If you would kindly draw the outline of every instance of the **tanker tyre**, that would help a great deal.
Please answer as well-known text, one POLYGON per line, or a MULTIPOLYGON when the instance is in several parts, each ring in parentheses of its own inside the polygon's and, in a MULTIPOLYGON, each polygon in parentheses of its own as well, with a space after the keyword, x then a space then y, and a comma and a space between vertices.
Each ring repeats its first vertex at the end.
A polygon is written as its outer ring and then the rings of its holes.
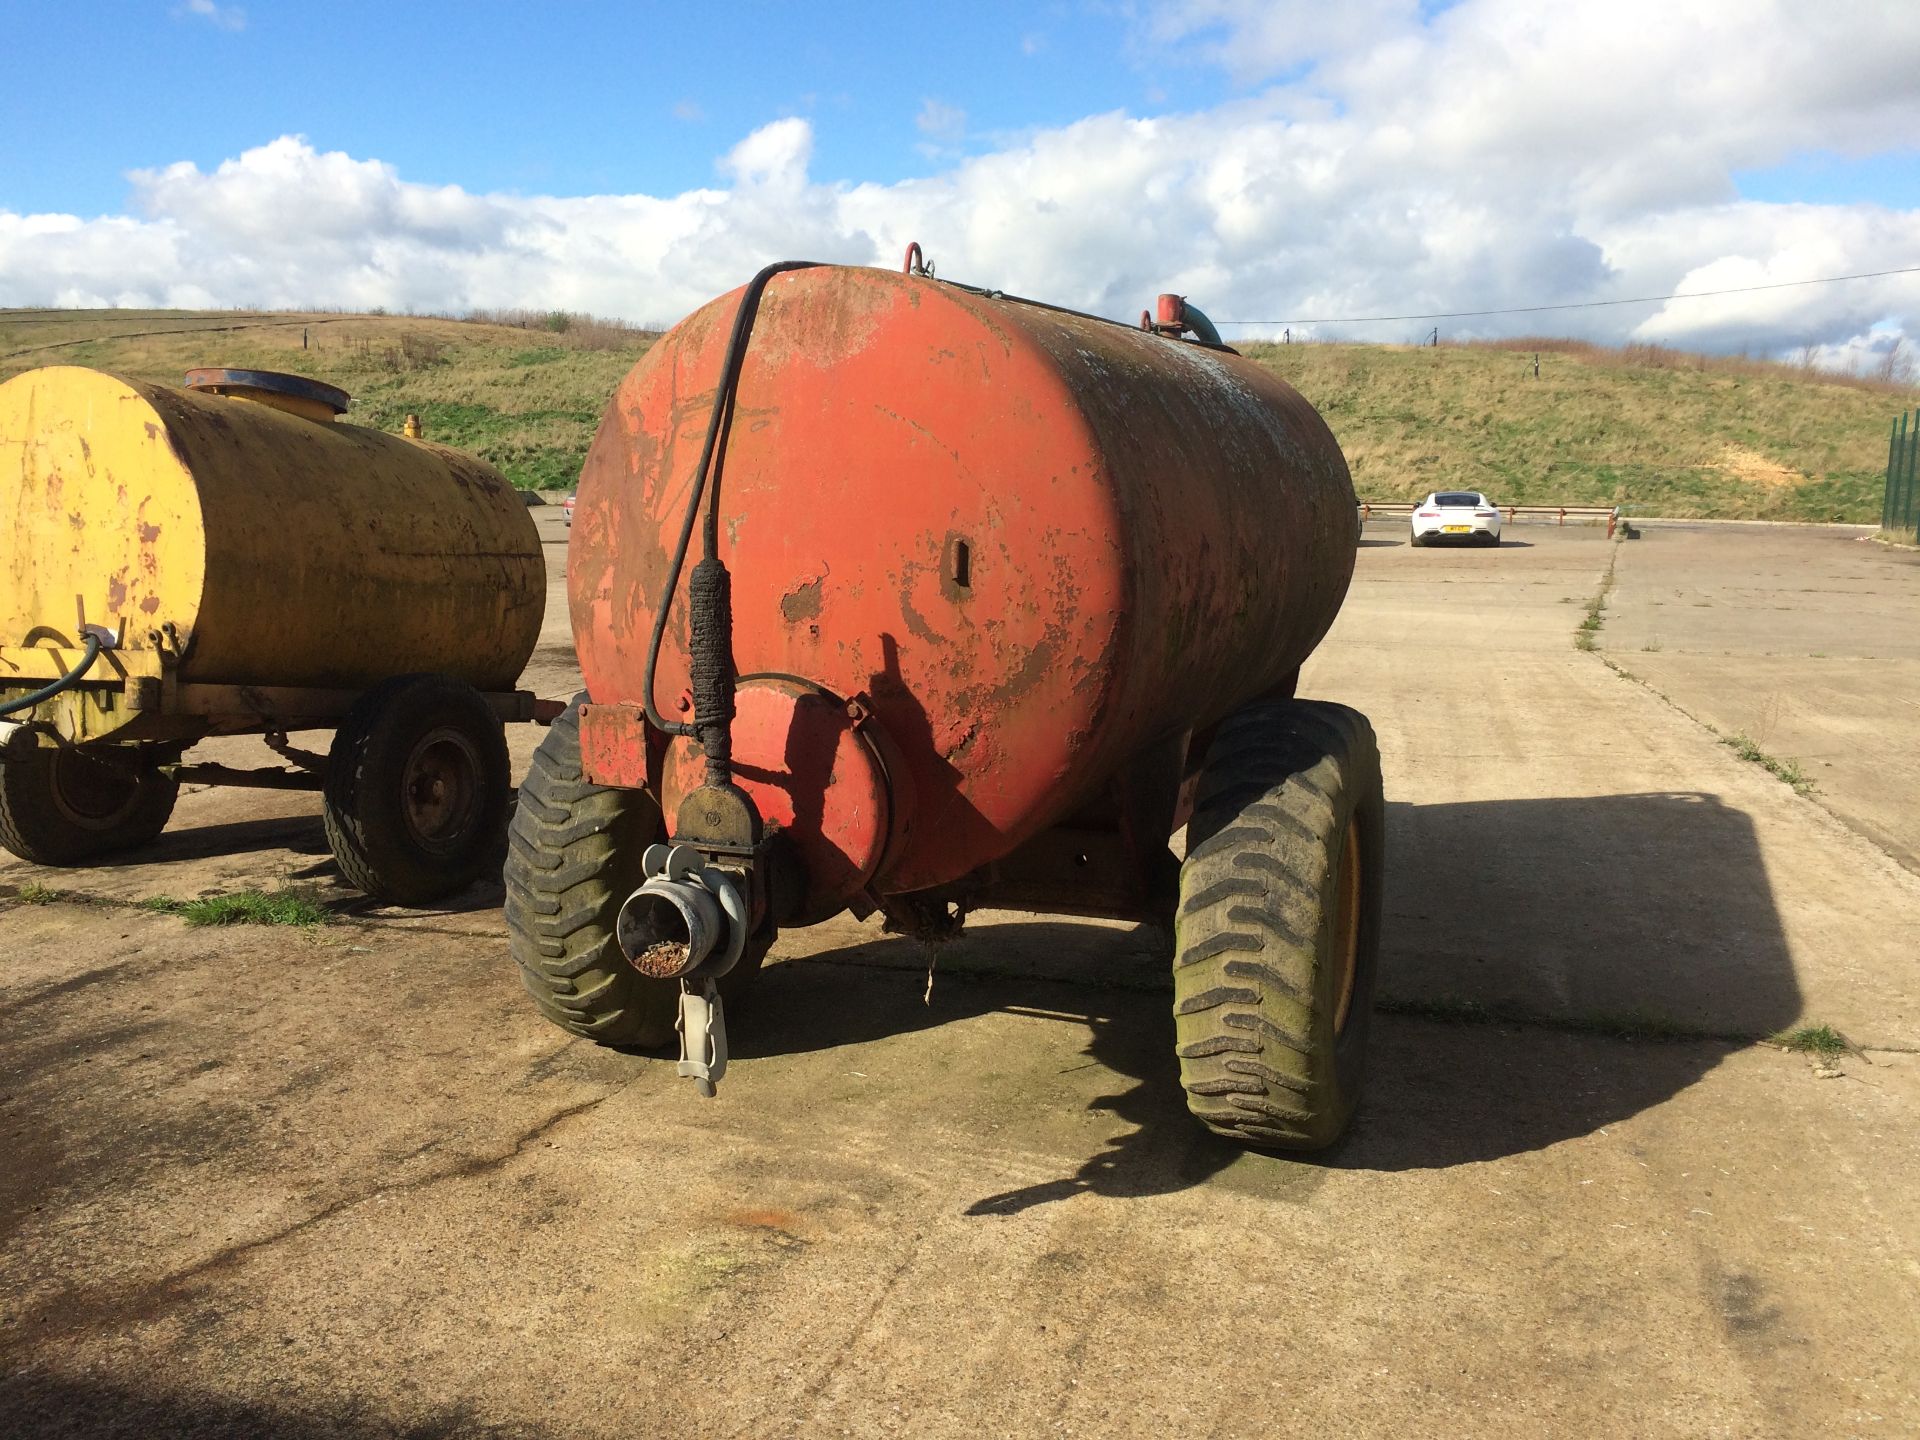
MULTIPOLYGON (((580 751, 578 709, 589 698, 581 693, 548 730, 520 788, 517 808, 510 826, 504 875, 510 946, 525 988, 545 1018, 567 1031, 607 1046, 652 1049, 675 1045, 679 984, 643 976, 626 962, 614 935, 619 908, 642 881, 641 862, 646 847, 666 837, 657 803, 645 791, 602 788, 584 780, 580 751)), ((734 1008, 772 943, 771 931, 752 938, 742 958, 721 982, 722 997, 734 1008)))
POLYGON ((1359 1098, 1376 971, 1380 922, 1384 805, 1377 745, 1369 721, 1351 708, 1326 702, 1290 701, 1252 704, 1223 721, 1203 763, 1182 871, 1173 968, 1177 1056, 1190 1112, 1217 1134, 1257 1149, 1311 1150, 1331 1145, 1346 1128, 1359 1098))
POLYGON ((103 854, 144 844, 158 836, 169 820, 178 795, 178 783, 149 762, 125 766, 73 749, 37 749, 0 762, 0 846, 29 863, 51 866, 72 866, 103 854))
POLYGON ((482 695, 467 683, 439 674, 413 674, 386 679, 359 698, 337 731, 330 750, 323 796, 323 822, 330 847, 346 881, 384 903, 425 906, 466 888, 496 863, 509 805, 511 771, 502 722, 482 695))

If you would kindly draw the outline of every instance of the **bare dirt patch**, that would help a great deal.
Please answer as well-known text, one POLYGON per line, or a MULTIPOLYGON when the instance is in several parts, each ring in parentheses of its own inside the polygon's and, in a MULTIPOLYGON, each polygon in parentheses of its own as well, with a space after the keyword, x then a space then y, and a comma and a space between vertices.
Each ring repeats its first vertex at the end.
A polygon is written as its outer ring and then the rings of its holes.
POLYGON ((1800 484, 1808 477, 1799 471, 1774 461, 1761 453, 1736 444, 1730 444, 1723 450, 1720 460, 1709 467, 1741 482, 1778 488, 1800 484))

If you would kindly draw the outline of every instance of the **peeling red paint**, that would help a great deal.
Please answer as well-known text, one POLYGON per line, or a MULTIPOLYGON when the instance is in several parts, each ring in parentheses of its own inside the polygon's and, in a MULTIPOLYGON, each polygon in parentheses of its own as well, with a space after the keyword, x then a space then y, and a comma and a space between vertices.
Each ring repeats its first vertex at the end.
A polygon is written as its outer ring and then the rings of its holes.
MULTIPOLYGON (((1290 675, 1329 627, 1351 573, 1355 539, 1351 484, 1334 438, 1309 405, 1261 366, 1148 334, 879 271, 823 268, 779 276, 768 288, 747 357, 723 481, 724 554, 733 572, 736 668, 801 676, 841 699, 863 694, 917 799, 912 825, 900 818, 874 886, 887 894, 941 885, 997 858, 1089 798, 1154 739, 1211 722, 1290 675)), ((700 310, 648 352, 610 403, 581 479, 570 562, 570 598, 582 668, 595 701, 638 702, 647 637, 704 432, 737 293, 700 310)), ((685 590, 666 631, 656 698, 676 696, 688 683, 685 590)), ((741 764, 777 768, 781 756, 750 754, 735 734, 741 764)))

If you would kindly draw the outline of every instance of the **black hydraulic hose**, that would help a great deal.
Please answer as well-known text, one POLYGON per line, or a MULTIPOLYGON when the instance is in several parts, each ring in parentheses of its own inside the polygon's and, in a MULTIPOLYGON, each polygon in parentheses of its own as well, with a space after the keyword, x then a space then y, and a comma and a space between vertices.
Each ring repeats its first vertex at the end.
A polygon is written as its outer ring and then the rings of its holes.
POLYGON ((691 736, 710 723, 719 726, 708 749, 710 775, 716 758, 724 769, 731 696, 720 701, 719 691, 730 688, 730 608, 718 555, 719 482, 735 397, 754 320, 765 287, 777 274, 818 266, 821 262, 789 260, 767 265, 749 283, 741 298, 723 361, 722 372, 684 519, 649 639, 643 682, 643 709, 649 724, 671 736, 691 736), (708 572, 699 589, 707 597, 694 640, 692 661, 697 692, 694 723, 668 721, 657 709, 654 695, 658 661, 669 614, 710 476, 712 494, 703 535, 703 566, 708 572), (723 713, 710 716, 703 711, 717 703, 723 713))
POLYGON ((18 699, 0 703, 0 717, 28 709, 63 692, 79 682, 89 671, 99 656, 102 647, 100 637, 89 632, 85 637, 82 657, 74 668, 55 681, 18 699))

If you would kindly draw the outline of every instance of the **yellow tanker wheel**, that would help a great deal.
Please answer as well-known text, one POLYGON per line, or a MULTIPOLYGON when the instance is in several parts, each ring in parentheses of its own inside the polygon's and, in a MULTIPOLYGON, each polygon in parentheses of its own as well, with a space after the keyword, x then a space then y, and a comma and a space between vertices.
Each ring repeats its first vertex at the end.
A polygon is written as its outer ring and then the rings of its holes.
POLYGON ((1175 1028, 1181 1078, 1192 1114, 1216 1133, 1259 1148, 1313 1150, 1331 1144, 1345 1129, 1359 1099, 1379 943, 1384 815, 1379 758, 1371 726, 1359 712, 1328 702, 1290 701, 1252 705, 1223 721, 1204 761, 1182 869, 1174 970, 1175 1028))
POLYGON ((39 748, 0 760, 0 845, 30 863, 66 867, 103 854, 143 844, 155 838, 168 822, 178 793, 178 784, 131 748, 96 754, 80 748, 39 748))
POLYGON ((509 759, 501 722, 478 690, 450 677, 429 674, 396 677, 372 689, 356 703, 337 732, 328 759, 323 815, 330 846, 346 880, 379 900, 404 905, 426 905, 464 889, 493 866, 504 838, 510 785, 509 759))

